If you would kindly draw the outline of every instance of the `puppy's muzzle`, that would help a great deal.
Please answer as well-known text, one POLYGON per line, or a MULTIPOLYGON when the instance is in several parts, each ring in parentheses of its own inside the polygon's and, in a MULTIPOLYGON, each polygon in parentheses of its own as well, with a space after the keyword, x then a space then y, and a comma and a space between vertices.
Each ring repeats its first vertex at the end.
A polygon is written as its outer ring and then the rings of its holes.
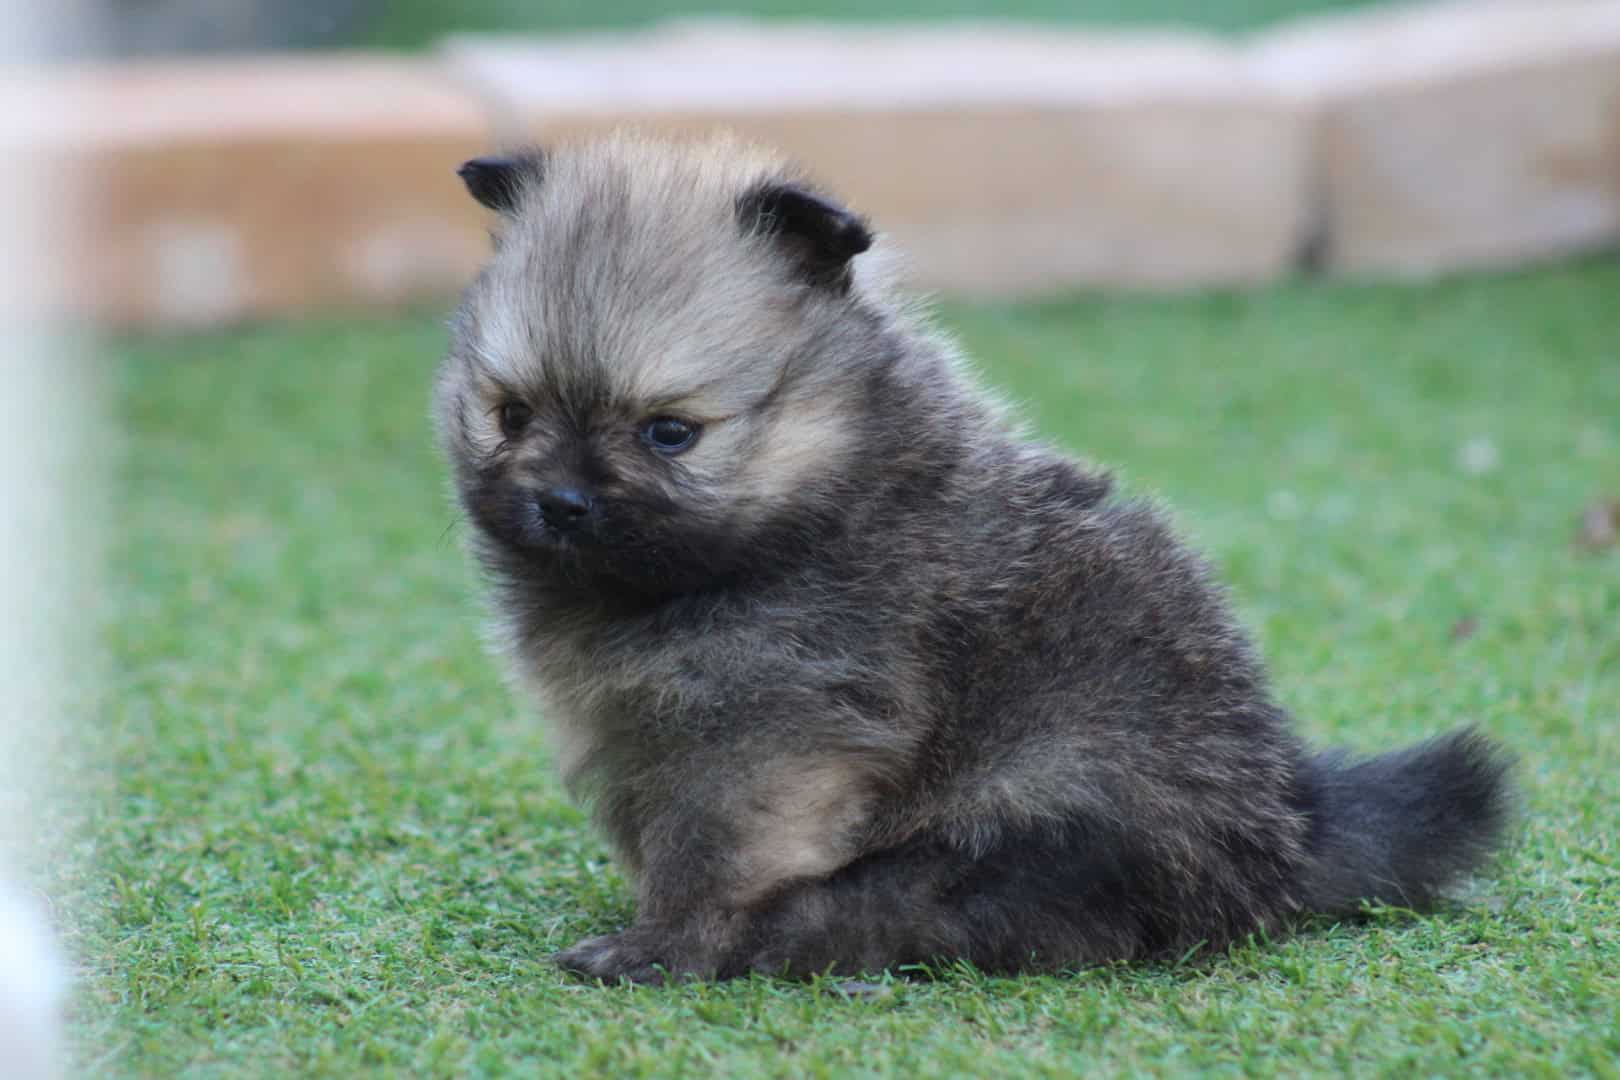
POLYGON ((535 497, 537 507, 546 526, 560 534, 569 534, 582 531, 590 525, 594 517, 595 501, 589 493, 573 487, 559 487, 540 491, 535 497))

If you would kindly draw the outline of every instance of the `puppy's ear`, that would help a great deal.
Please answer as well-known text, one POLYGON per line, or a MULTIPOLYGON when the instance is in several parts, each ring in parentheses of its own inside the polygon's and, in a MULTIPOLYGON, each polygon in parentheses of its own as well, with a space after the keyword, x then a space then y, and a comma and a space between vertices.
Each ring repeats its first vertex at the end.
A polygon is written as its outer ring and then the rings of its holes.
POLYGON ((796 184, 771 180, 745 193, 737 201, 738 218, 745 232, 772 236, 810 282, 842 289, 849 287, 849 260, 871 247, 872 235, 863 219, 841 206, 796 184))
POLYGON ((458 173, 473 198, 485 207, 503 214, 514 214, 519 197, 524 187, 540 183, 544 173, 544 154, 536 150, 512 155, 486 156, 469 160, 458 169, 458 173))

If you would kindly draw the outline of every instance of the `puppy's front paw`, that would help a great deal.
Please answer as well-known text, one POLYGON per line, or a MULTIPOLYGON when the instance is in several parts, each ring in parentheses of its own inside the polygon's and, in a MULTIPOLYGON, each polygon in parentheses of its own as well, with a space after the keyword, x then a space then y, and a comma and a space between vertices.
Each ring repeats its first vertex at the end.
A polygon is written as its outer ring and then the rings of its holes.
POLYGON ((633 927, 619 933, 585 939, 553 957, 559 966, 573 973, 610 982, 623 978, 635 983, 659 985, 669 978, 707 975, 706 967, 682 945, 677 935, 655 928, 633 927))
POLYGON ((661 982, 662 957, 655 943, 633 929, 623 932, 584 939, 554 956, 554 962, 564 969, 573 973, 610 982, 617 981, 621 976, 633 982, 654 983, 661 982))

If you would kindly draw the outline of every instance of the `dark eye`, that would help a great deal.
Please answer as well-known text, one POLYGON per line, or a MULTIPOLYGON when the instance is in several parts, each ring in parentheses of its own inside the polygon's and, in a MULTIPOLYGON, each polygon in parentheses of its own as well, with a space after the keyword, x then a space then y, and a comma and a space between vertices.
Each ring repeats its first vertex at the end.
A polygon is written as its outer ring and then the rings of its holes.
POLYGON ((641 438, 653 449, 665 454, 674 454, 688 449, 695 441, 700 431, 700 426, 670 417, 659 417, 645 422, 641 432, 641 438))
POLYGON ((516 435, 524 429, 532 418, 532 409, 524 403, 516 401, 508 401, 499 408, 499 421, 503 432, 509 436, 516 435))

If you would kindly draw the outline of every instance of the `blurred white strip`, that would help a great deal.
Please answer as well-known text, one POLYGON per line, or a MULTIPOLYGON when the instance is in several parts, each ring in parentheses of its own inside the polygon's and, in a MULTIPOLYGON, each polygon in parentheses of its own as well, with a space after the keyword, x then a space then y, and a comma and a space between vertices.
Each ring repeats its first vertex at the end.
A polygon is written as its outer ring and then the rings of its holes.
POLYGON ((0 1074, 15 1080, 37 1080, 58 1075, 58 1032, 65 979, 49 927, 37 903, 23 894, 0 893, 0 1074))
MULTIPOLYGON (((86 635, 94 562, 79 540, 76 493, 92 491, 84 434, 95 429, 94 408, 98 395, 87 391, 88 365, 75 360, 39 326, 0 325, 0 1075, 11 1080, 38 1080, 59 1075, 59 1031, 67 975, 48 920, 44 894, 22 887, 27 868, 44 866, 53 847, 51 832, 65 816, 46 809, 58 795, 45 773, 54 743, 63 738, 69 688, 81 693, 88 667, 74 660, 90 639, 86 635)), ((0 290, 16 296, 51 256, 49 222, 71 212, 61 191, 43 191, 36 160, 0 161, 0 290)), ((0 0, 0 24, 6 27, 0 63, 27 61, 43 40, 49 5, 21 0, 0 0)), ((29 102, 29 116, 0 115, 0 133, 23 121, 39 124, 50 102, 29 102)))

